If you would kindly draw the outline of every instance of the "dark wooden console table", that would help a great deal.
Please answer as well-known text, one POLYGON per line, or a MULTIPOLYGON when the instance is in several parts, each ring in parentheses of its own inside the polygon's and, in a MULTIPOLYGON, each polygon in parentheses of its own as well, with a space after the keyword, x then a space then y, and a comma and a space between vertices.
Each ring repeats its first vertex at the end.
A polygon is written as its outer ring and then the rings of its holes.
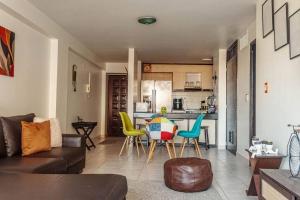
POLYGON ((246 190, 247 195, 250 196, 260 196, 260 169, 279 169, 282 160, 284 156, 280 154, 268 154, 256 155, 253 159, 252 156, 251 158, 252 154, 247 148, 246 150, 249 154, 249 165, 251 166, 252 176, 250 184, 248 190, 246 190))
POLYGON ((290 171, 288 170, 287 170, 262 169, 264 170, 260 170, 261 178, 261 189, 262 193, 261 194, 260 199, 267 200, 299 200, 300 198, 300 181, 299 177, 295 178, 296 177, 291 177, 290 171))
POLYGON ((74 122, 76 123, 72 123, 73 128, 76 130, 77 134, 82 135, 85 137, 86 141, 86 147, 89 151, 91 147, 97 148, 96 147, 94 143, 90 137, 91 134, 94 129, 97 125, 97 122, 74 122), (91 144, 89 145, 87 142, 88 139, 91 144), (82 130, 82 132, 79 131, 82 130))

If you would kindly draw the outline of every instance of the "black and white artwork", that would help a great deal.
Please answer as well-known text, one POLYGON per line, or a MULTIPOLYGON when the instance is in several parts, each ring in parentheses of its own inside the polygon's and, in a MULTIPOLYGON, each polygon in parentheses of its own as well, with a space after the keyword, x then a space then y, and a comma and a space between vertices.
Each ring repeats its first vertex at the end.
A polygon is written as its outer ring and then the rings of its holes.
POLYGON ((276 51, 280 49, 289 43, 288 24, 288 4, 286 3, 278 9, 274 14, 274 41, 275 49, 276 51))
POLYGON ((273 22, 273 8, 274 10, 273 4, 274 6, 273 0, 267 0, 263 3, 262 8, 262 18, 263 38, 267 37, 274 29, 273 22))
POLYGON ((290 32, 289 30, 290 37, 289 35, 290 41, 290 59, 296 58, 296 57, 300 56, 300 9, 293 14, 289 17, 289 26, 290 32))

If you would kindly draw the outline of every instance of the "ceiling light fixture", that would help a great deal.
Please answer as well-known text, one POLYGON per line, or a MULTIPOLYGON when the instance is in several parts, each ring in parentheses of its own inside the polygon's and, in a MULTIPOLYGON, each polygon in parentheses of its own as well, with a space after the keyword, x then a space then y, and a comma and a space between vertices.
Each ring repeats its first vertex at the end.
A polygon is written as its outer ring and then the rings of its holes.
POLYGON ((157 19, 155 17, 151 16, 143 16, 138 18, 138 22, 141 24, 148 25, 156 23, 157 19))

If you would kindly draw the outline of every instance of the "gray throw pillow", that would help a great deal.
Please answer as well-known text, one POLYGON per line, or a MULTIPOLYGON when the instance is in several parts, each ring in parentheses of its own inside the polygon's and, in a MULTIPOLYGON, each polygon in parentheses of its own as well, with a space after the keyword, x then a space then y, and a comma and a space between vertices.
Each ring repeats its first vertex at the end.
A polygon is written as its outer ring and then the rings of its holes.
POLYGON ((0 118, 0 120, 2 125, 2 129, 4 137, 7 155, 9 157, 11 157, 15 155, 20 155, 21 153, 21 140, 22 128, 21 121, 32 122, 35 116, 34 114, 29 114, 27 115, 11 117, 4 117, 0 118))

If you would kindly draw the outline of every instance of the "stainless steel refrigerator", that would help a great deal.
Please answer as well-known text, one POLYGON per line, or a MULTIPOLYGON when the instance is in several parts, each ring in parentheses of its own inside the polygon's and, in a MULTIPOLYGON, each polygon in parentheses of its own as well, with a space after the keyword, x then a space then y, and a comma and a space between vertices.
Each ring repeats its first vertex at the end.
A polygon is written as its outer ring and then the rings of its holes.
POLYGON ((145 80, 141 82, 141 97, 142 101, 148 103, 150 112, 159 113, 162 106, 163 107, 167 107, 167 112, 171 112, 172 110, 172 81, 161 81, 149 80, 145 80))

